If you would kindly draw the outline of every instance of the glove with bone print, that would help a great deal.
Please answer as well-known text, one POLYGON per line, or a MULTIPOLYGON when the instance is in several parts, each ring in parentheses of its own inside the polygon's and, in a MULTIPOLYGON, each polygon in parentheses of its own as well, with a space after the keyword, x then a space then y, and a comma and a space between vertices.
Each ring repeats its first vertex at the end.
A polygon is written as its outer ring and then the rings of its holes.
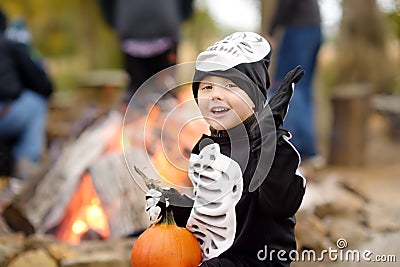
POLYGON ((235 206, 241 197, 243 186, 242 172, 238 163, 230 158, 220 153, 220 148, 218 144, 213 143, 206 146, 200 151, 199 155, 193 154, 191 156, 189 166, 189 175, 194 187, 194 204, 186 226, 196 237, 199 241, 203 254, 203 261, 218 256, 229 248, 232 244, 234 240, 236 229, 236 221, 235 206))

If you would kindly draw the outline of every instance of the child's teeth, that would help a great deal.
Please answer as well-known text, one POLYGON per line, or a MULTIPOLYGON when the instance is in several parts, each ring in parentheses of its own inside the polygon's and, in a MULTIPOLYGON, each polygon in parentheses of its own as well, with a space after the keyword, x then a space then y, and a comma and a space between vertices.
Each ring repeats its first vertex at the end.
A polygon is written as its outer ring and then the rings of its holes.
POLYGON ((213 112, 219 112, 227 110, 226 108, 217 108, 213 109, 213 112))

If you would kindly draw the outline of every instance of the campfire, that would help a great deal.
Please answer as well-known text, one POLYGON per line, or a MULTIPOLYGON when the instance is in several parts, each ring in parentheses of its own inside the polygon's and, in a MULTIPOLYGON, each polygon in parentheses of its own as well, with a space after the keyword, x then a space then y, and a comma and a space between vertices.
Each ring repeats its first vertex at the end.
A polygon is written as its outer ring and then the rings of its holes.
POLYGON ((160 180, 160 186, 173 186, 191 191, 187 171, 188 159, 191 149, 202 133, 208 129, 204 121, 191 119, 197 111, 185 101, 190 98, 187 90, 182 90, 173 110, 165 111, 157 105, 153 106, 147 114, 142 113, 132 114, 135 119, 123 122, 123 114, 113 111, 98 120, 84 131, 77 139, 73 140, 64 147, 63 152, 48 172, 31 188, 29 197, 22 197, 13 201, 3 214, 6 220, 14 229, 32 233, 53 233, 61 241, 76 244, 85 239, 103 239, 126 236, 144 229, 148 226, 148 218, 144 211, 145 199, 144 195, 147 189, 142 181, 129 169, 136 165, 148 176, 160 180), (15 217, 26 222, 28 226, 15 225, 15 217))
POLYGON ((78 244, 81 239, 90 239, 94 238, 99 239, 107 239, 110 235, 110 231, 107 217, 103 209, 99 198, 94 188, 91 177, 89 173, 85 173, 76 191, 66 209, 65 215, 57 229, 56 236, 59 240, 74 244, 78 244))

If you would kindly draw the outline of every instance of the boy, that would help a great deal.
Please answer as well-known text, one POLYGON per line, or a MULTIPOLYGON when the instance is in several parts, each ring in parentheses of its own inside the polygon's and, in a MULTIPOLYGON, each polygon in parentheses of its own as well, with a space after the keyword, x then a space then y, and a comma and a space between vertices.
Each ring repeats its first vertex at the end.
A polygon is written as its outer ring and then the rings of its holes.
POLYGON ((271 50, 269 43, 258 34, 249 32, 235 33, 216 43, 198 55, 192 88, 194 96, 205 119, 210 124, 211 136, 203 135, 194 148, 190 159, 189 176, 194 186, 194 199, 178 195, 176 190, 171 189, 161 192, 150 190, 147 195, 147 208, 151 220, 158 219, 165 206, 172 205, 178 225, 185 226, 198 238, 203 254, 203 263, 199 266, 275 266, 290 266, 290 251, 297 249, 294 234, 295 219, 294 215, 300 206, 305 190, 305 180, 297 171, 300 160, 297 152, 289 142, 290 134, 282 126, 294 85, 302 76, 304 72, 298 67, 289 73, 278 91, 268 104, 264 105, 269 83, 268 69, 271 50))

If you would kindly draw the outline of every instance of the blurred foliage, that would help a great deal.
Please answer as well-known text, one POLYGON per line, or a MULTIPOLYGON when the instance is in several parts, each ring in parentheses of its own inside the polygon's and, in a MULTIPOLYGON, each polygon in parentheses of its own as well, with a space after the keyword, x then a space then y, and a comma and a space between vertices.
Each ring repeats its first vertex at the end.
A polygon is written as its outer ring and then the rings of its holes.
POLYGON ((389 21, 394 35, 399 41, 400 39, 400 0, 399 2, 396 6, 396 9, 389 13, 388 16, 389 21))
POLYGON ((393 49, 396 49, 398 54, 397 70, 395 73, 395 77, 392 84, 392 89, 393 93, 398 94, 400 94, 400 41, 400 0, 394 0, 396 1, 394 10, 388 14, 388 18, 390 25, 390 27, 394 37, 397 39, 397 44, 395 48, 393 49))
POLYGON ((195 48, 196 53, 203 50, 209 46, 214 40, 212 39, 217 39, 221 36, 220 30, 215 23, 211 17, 207 9, 205 8, 198 8, 194 10, 192 18, 187 22, 183 26, 183 37, 191 42, 195 48))
MULTIPOLYGON (((2 0, 2 6, 6 12, 10 21, 16 17, 23 17, 27 22, 28 26, 33 33, 34 44, 41 52, 45 57, 61 57, 73 55, 83 51, 89 47, 91 51, 101 52, 105 49, 96 45, 100 42, 109 42, 109 44, 115 46, 112 42, 114 37, 103 21, 97 6, 97 0, 78 0, 62 1, 40 0, 2 0)), ((95 61, 94 65, 100 64, 95 61)))

